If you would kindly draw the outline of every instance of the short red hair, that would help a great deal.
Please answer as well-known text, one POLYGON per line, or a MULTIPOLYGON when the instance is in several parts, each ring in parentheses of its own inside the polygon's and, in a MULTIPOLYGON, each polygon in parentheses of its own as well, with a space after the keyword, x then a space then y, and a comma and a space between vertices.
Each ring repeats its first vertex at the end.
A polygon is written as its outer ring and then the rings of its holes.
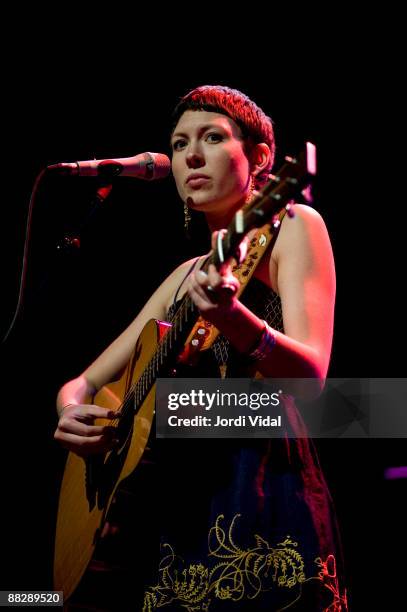
POLYGON ((256 177, 259 186, 265 182, 271 170, 275 154, 275 143, 273 125, 271 118, 247 96, 238 90, 224 86, 214 85, 199 86, 183 96, 175 108, 173 114, 173 130, 181 117, 187 110, 202 110, 210 112, 215 112, 226 115, 235 121, 241 130, 246 147, 246 151, 250 152, 251 147, 258 143, 265 143, 269 146, 271 154, 269 167, 264 170, 261 176, 256 177))

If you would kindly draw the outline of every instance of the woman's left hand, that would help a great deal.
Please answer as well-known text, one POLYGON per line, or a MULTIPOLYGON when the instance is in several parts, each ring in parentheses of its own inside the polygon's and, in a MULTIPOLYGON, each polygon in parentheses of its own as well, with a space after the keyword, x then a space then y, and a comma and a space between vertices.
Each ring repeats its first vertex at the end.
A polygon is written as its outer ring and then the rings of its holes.
POLYGON ((203 270, 197 270, 188 278, 188 292, 192 300, 201 312, 205 319, 217 326, 223 317, 230 315, 236 300, 236 294, 240 286, 238 281, 232 274, 230 265, 224 266, 220 274, 212 263, 211 263, 206 274, 203 270))

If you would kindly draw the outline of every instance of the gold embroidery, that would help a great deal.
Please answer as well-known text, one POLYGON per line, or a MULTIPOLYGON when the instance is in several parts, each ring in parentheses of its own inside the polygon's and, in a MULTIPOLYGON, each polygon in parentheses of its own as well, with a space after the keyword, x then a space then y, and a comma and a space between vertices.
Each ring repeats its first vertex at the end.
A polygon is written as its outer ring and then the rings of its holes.
POLYGON ((225 517, 221 514, 217 519, 214 527, 210 529, 208 543, 209 551, 208 555, 220 560, 210 573, 209 591, 214 591, 217 598, 238 601, 244 598, 253 599, 258 596, 260 592, 270 589, 276 581, 278 586, 291 588, 296 584, 305 581, 303 558, 295 549, 298 543, 292 541, 289 536, 275 548, 271 548, 266 540, 255 534, 256 546, 245 551, 235 544, 232 534, 235 522, 240 515, 234 517, 227 533, 220 525, 220 521, 225 517))
POLYGON ((332 592, 333 602, 324 612, 343 612, 347 611, 346 594, 341 597, 336 575, 335 558, 331 554, 324 563, 319 556, 315 561, 320 569, 317 576, 306 577, 304 571, 304 561, 302 555, 296 550, 299 545, 288 536, 273 548, 260 535, 254 535, 255 546, 246 550, 241 548, 234 542, 233 531, 236 522, 240 515, 236 513, 227 530, 221 525, 225 515, 218 516, 208 535, 208 556, 219 561, 211 570, 201 563, 191 564, 186 568, 183 559, 176 555, 170 544, 165 544, 166 553, 159 566, 159 583, 148 590, 145 594, 143 612, 152 612, 176 602, 179 607, 191 612, 208 612, 213 599, 235 602, 243 600, 253 600, 261 594, 275 587, 283 588, 290 592, 297 585, 296 596, 282 609, 286 610, 301 598, 303 583, 317 579, 332 592))
POLYGON ((176 556, 172 548, 168 543, 163 546, 167 549, 167 553, 161 561, 159 568, 160 582, 159 584, 151 588, 150 592, 146 592, 144 601, 143 612, 150 612, 158 608, 168 605, 177 599, 189 611, 208 610, 209 602, 206 604, 202 600, 207 597, 208 581, 208 569, 201 564, 192 564, 180 574, 178 569, 174 566, 178 560, 182 560, 176 556))

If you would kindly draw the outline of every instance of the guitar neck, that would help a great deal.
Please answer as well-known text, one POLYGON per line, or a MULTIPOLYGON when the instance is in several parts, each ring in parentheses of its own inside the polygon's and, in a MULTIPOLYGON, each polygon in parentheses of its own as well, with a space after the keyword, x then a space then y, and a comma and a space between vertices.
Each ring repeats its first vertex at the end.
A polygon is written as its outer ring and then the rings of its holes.
POLYGON ((166 333, 160 340, 150 360, 138 380, 129 391, 126 395, 124 405, 130 401, 132 406, 140 406, 143 402, 158 377, 169 377, 176 365, 176 360, 184 345, 189 334, 199 315, 198 310, 190 298, 188 294, 185 294, 166 333))

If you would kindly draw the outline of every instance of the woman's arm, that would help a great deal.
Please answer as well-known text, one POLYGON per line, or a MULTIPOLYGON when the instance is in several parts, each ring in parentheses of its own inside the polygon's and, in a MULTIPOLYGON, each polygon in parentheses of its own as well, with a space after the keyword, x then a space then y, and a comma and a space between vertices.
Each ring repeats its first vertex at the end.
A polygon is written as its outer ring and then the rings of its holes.
MULTIPOLYGON (((297 205, 295 218, 284 218, 279 235, 272 253, 269 266, 270 278, 273 266, 277 265, 277 282, 283 310, 284 334, 274 331, 276 343, 268 355, 256 364, 263 375, 278 378, 314 378, 322 388, 328 367, 332 340, 335 293, 335 274, 332 250, 326 227, 319 213, 307 206, 297 205)), ((204 316, 217 327, 241 353, 248 354, 256 348, 264 328, 262 321, 237 299, 223 296, 221 289, 223 279, 212 266, 207 277, 198 270, 190 280, 189 290, 192 298, 204 316), (218 293, 218 303, 214 302, 206 289, 209 283, 218 293)))
POLYGON ((113 442, 114 429, 108 426, 101 427, 93 425, 95 418, 113 419, 116 415, 114 411, 91 404, 92 398, 101 387, 118 378, 130 359, 139 336, 143 328, 150 319, 158 319, 165 320, 166 316, 167 306, 192 262, 185 262, 175 270, 160 286, 154 293, 134 320, 127 328, 81 375, 65 384, 60 390, 57 397, 57 408, 59 416, 59 421, 54 436, 64 447, 81 455, 106 450, 113 442))

